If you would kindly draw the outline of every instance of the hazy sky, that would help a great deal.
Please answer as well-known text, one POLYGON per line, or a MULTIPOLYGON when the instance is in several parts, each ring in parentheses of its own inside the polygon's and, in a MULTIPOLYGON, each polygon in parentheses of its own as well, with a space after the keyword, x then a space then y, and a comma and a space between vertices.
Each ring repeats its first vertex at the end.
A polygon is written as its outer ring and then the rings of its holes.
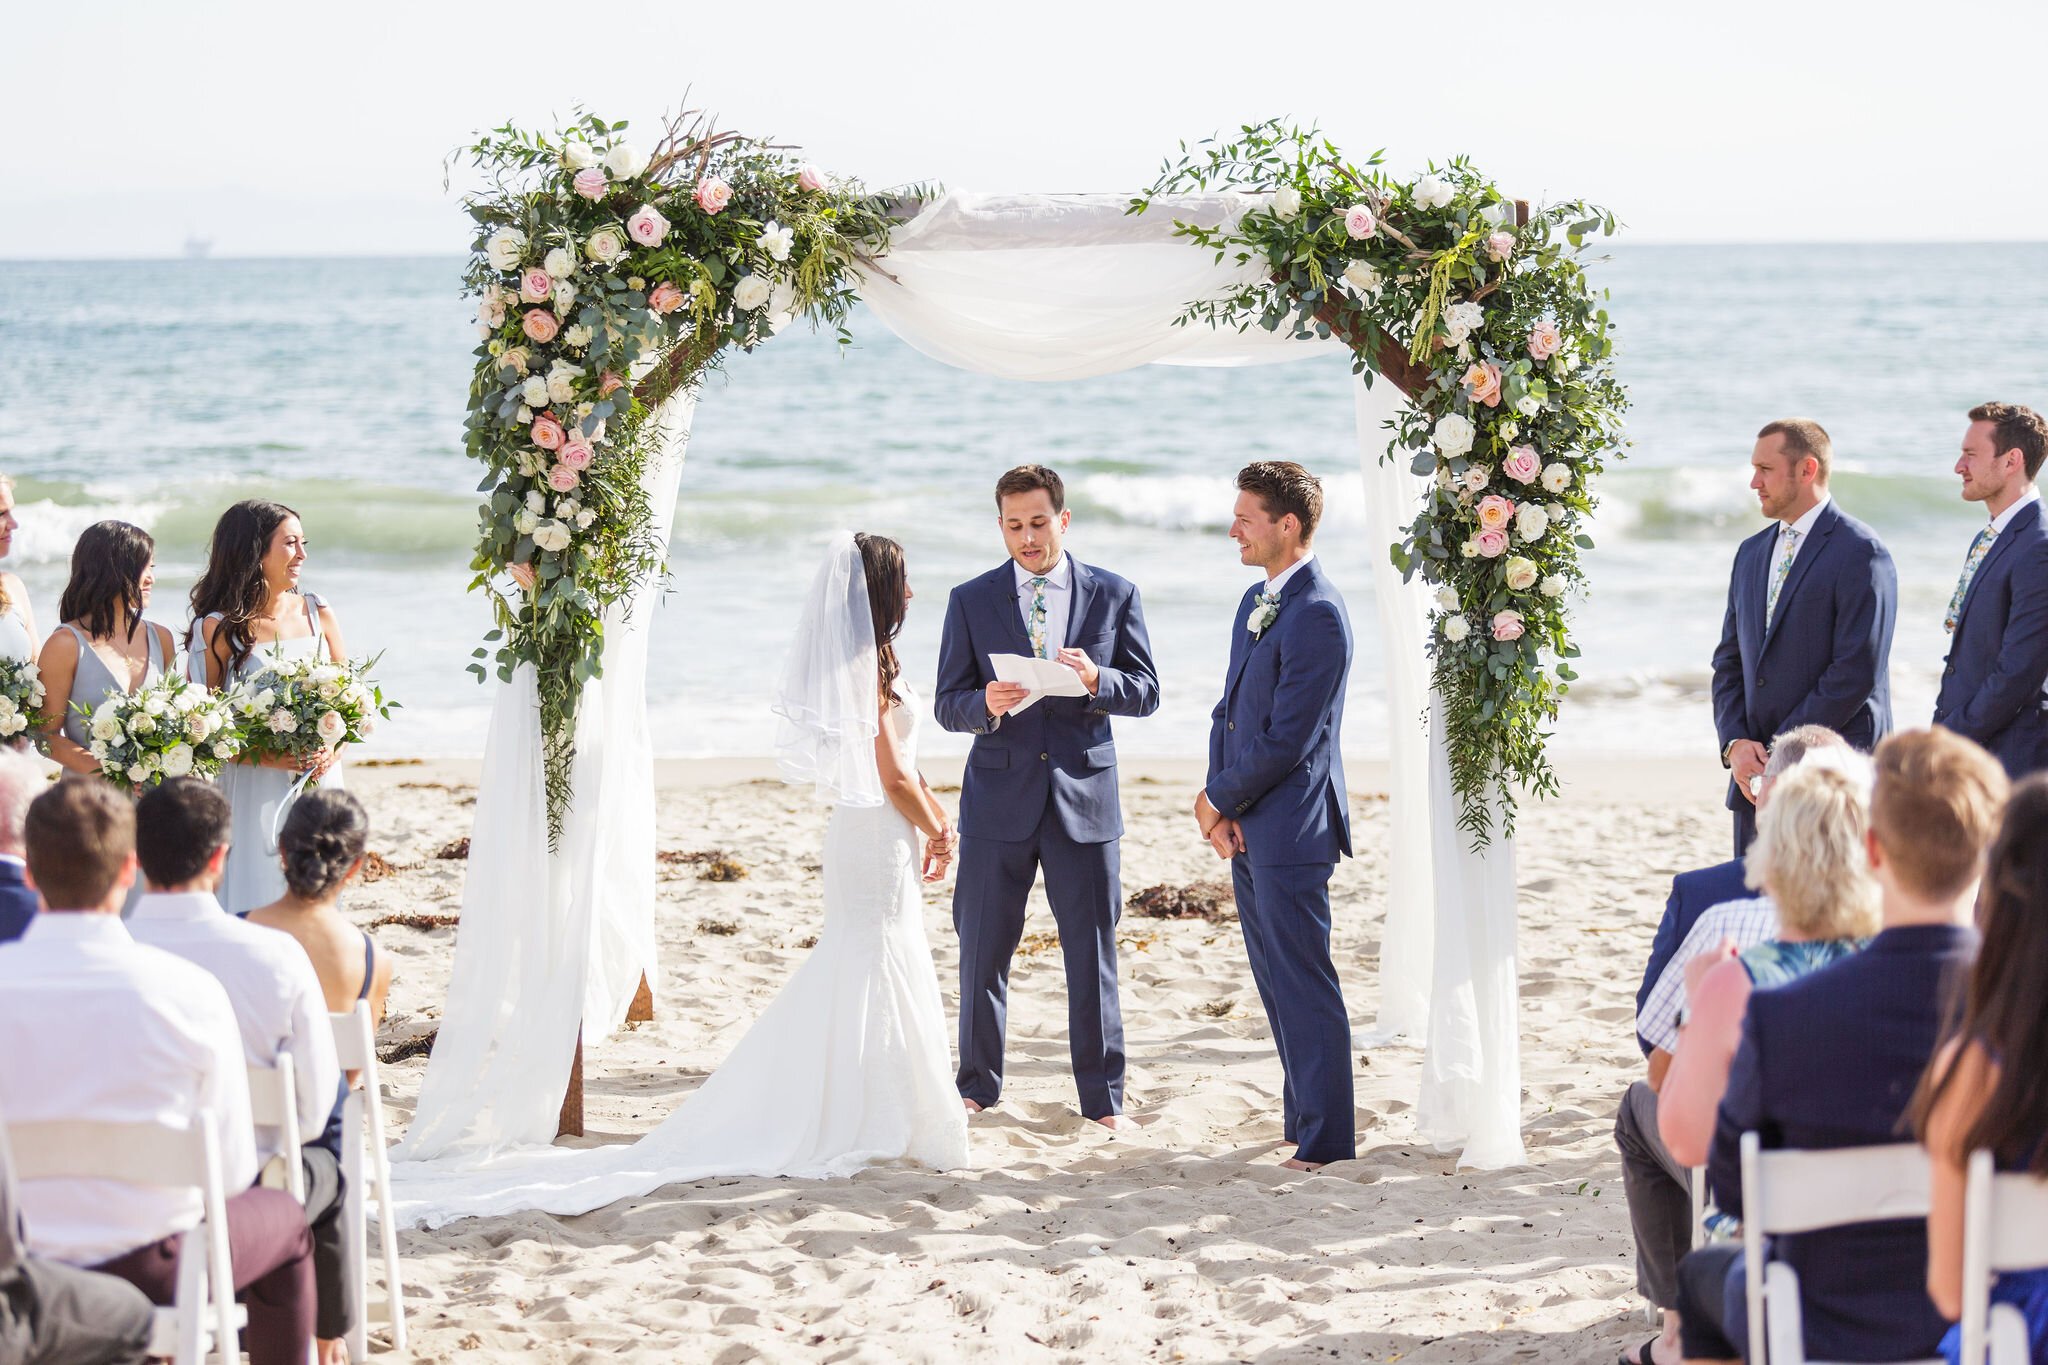
POLYGON ((188 235, 213 239, 218 255, 433 253, 465 249, 465 221, 442 186, 444 156, 475 130, 508 120, 541 123, 577 104, 648 129, 689 92, 731 126, 803 145, 815 161, 878 187, 923 179, 972 190, 1130 190, 1148 182, 1177 142, 1277 114, 1315 122, 1358 155, 1383 146, 1396 169, 1463 152, 1524 198, 1583 196, 1612 207, 1639 241, 2039 239, 2048 235, 2048 132, 2036 67, 2048 41, 2048 5, 2038 0, 1949 0, 1940 6, 1839 3, 1428 3, 1161 3, 909 4, 750 0, 536 4, 523 0, 362 0, 350 5, 40 0, 8 6, 0 149, 0 257, 176 255, 188 235))

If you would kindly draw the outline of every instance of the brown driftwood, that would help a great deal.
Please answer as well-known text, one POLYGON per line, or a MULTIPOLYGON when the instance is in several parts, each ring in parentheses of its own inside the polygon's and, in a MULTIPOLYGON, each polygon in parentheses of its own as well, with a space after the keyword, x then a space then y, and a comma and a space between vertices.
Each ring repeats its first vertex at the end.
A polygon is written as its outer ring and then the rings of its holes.
POLYGON ((574 1058, 559 1116, 557 1136, 569 1136, 580 1137, 584 1135, 583 1090, 583 1047, 582 1032, 579 1028, 574 1058))

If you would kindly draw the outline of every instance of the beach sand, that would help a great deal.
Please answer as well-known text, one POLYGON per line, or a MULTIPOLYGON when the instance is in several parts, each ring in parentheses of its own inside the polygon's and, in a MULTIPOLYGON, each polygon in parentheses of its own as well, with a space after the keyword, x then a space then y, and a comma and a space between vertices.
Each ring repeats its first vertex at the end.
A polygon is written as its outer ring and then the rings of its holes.
MULTIPOLYGON (((1719 766, 1696 762, 1566 761, 1563 799, 1525 807, 1519 847, 1524 1104, 1529 1166, 1475 1173, 1412 1140, 1420 1050, 1400 1047, 1355 1054, 1360 1158, 1311 1176, 1280 1170, 1280 1073, 1234 921, 1154 920, 1127 913, 1120 929, 1129 1108, 1143 1126, 1114 1136, 1079 1118, 1068 1074, 1063 976, 1042 895, 1035 896, 1010 1000, 1010 1076, 1002 1106, 972 1121, 973 1170, 874 1169, 846 1181, 717 1180, 678 1185, 574 1219, 526 1213, 401 1234, 412 1346, 418 1360, 950 1361, 955 1360, 1418 1361, 1600 1360, 1651 1333, 1633 1289, 1632 1247, 1611 1128, 1618 1095, 1641 1066, 1630 1023, 1641 966, 1672 874, 1727 856, 1719 766)), ((661 962, 655 1017, 587 1050, 587 1143, 626 1140, 652 1126, 711 1071, 802 956, 822 913, 817 860, 827 813, 750 762, 722 760, 659 765, 659 847, 670 855, 720 851, 746 871, 737 881, 702 880, 703 863, 664 862, 657 919, 661 962)), ((435 855, 469 832, 477 764, 440 761, 353 767, 349 784, 371 805, 375 849, 395 870, 348 898, 355 920, 458 912, 464 863, 435 855)), ((1353 774, 1356 858, 1341 865, 1332 884, 1337 959, 1354 1022, 1372 1022, 1387 870, 1386 776, 1368 764, 1353 774)), ((1124 889, 1217 880, 1224 870, 1190 829, 1194 764, 1125 764, 1124 889)), ((452 961, 454 930, 389 923, 373 930, 398 975, 380 1042, 387 1049, 436 1025, 452 961)), ((946 885, 927 888, 927 920, 949 1016, 955 1011, 956 954, 946 885)), ((384 1068, 393 1124, 408 1120, 426 1063, 420 1055, 384 1068)), ((958 762, 926 769, 951 806, 958 762)))

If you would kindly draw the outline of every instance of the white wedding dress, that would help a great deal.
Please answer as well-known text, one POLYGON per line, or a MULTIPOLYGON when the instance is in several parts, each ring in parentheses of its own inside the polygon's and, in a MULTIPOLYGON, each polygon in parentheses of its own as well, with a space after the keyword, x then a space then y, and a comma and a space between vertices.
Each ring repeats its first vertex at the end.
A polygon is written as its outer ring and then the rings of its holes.
MULTIPOLYGON (((564 1215, 581 1213, 678 1182, 725 1176, 843 1177, 875 1163, 908 1160, 944 1171, 967 1165, 967 1122, 951 1076, 949 1033, 924 926, 917 831, 887 803, 876 806, 836 805, 830 818, 823 857, 824 919, 816 946, 718 1069, 660 1125, 630 1146, 515 1152, 443 1177, 419 1167, 399 1186, 400 1225, 438 1226, 458 1218, 532 1210, 564 1215)), ((914 755, 918 724, 914 697, 898 685, 906 700, 890 712, 906 753, 914 755)))

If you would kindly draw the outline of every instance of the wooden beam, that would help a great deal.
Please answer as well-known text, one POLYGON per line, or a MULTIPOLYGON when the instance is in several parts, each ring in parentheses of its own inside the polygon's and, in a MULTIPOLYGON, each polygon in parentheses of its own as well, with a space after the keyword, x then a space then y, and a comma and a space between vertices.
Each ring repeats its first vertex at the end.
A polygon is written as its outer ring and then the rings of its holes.
POLYGON ((647 976, 643 971, 638 988, 629 1007, 625 1022, 648 1022, 654 1020, 653 1000, 647 976))
POLYGON ((583 1072, 583 1045, 582 1032, 579 1028, 574 1059, 558 1120, 558 1137, 569 1136, 580 1137, 584 1135, 583 1072))

